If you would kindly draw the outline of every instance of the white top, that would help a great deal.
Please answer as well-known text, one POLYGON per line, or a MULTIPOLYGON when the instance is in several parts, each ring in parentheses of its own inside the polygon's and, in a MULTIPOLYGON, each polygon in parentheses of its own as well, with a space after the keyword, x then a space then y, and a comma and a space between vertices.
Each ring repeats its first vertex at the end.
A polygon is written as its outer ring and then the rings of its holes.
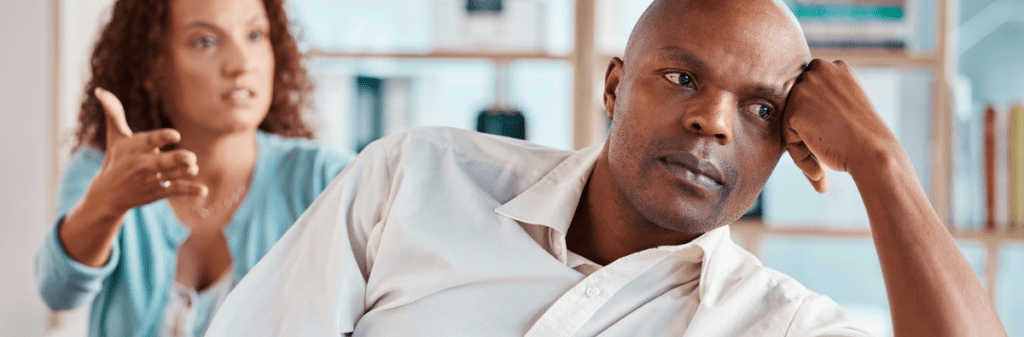
POLYGON ((200 336, 205 334, 205 329, 209 324, 212 317, 232 289, 234 282, 233 265, 230 265, 216 281, 200 292, 194 288, 183 285, 175 281, 169 292, 167 304, 165 308, 160 333, 160 337, 183 337, 200 336))
POLYGON ((787 276, 762 266, 758 260, 731 241, 728 226, 713 230, 684 245, 659 247, 631 254, 601 268, 566 249, 565 235, 584 187, 600 153, 601 145, 575 152, 551 149, 509 138, 484 135, 458 129, 428 128, 391 136, 369 145, 332 183, 278 243, 233 290, 212 323, 208 336, 661 336, 861 336, 870 334, 848 319, 844 311, 829 298, 811 292, 787 276))

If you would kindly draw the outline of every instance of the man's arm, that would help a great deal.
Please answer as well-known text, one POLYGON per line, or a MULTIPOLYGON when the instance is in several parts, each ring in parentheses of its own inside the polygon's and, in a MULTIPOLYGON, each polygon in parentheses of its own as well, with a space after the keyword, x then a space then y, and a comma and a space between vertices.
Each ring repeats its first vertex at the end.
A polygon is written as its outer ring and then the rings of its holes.
POLYGON ((391 178, 385 141, 392 144, 396 138, 390 137, 372 143, 332 181, 295 223, 228 295, 211 323, 207 336, 340 336, 351 334, 365 310, 366 279, 372 266, 367 256, 378 245, 370 237, 370 233, 386 212, 386 204, 389 199, 391 178))
POLYGON ((838 171, 848 171, 856 183, 866 207, 886 286, 895 332, 897 336, 1000 336, 1006 334, 998 317, 984 290, 965 258, 931 206, 920 184, 905 150, 882 120, 861 88, 852 69, 841 61, 830 63, 816 59, 811 62, 792 89, 786 108, 784 125, 787 148, 796 163, 819 192, 827 190, 826 166, 838 171))

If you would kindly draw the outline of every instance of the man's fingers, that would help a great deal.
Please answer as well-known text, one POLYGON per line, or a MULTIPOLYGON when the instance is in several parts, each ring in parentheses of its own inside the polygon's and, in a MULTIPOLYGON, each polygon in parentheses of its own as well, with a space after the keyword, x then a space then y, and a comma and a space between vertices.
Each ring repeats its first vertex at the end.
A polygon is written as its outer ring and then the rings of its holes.
POLYGON ((787 150, 794 162, 809 179, 820 180, 825 171, 821 163, 820 164, 810 151, 802 142, 798 144, 791 144, 787 145, 787 150))
POLYGON ((126 138, 131 137, 133 133, 127 123, 123 106, 117 97, 110 92, 102 88, 97 87, 93 92, 103 107, 105 115, 107 135, 107 140, 108 144, 114 141, 126 138))
POLYGON ((807 177, 809 181, 814 188, 818 193, 822 194, 826 193, 829 187, 828 177, 827 172, 823 170, 821 176, 818 180, 814 180, 809 177, 807 177))
POLYGON ((827 172, 823 164, 818 161, 807 147, 802 143, 787 144, 787 150, 796 165, 803 173, 818 193, 825 193, 828 188, 827 172))

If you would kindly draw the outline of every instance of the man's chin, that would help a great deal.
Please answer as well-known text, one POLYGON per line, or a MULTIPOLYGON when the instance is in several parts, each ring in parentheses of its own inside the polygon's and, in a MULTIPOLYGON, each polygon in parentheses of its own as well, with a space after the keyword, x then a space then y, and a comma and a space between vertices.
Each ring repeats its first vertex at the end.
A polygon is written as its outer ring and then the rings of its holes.
POLYGON ((702 234, 728 224, 732 222, 722 215, 720 205, 703 202, 695 202, 692 200, 684 200, 688 198, 681 200, 677 199, 677 202, 673 203, 675 207, 665 208, 670 203, 664 203, 657 205, 659 209, 649 209, 647 213, 651 215, 647 219, 655 225, 663 229, 679 233, 694 234, 702 234))

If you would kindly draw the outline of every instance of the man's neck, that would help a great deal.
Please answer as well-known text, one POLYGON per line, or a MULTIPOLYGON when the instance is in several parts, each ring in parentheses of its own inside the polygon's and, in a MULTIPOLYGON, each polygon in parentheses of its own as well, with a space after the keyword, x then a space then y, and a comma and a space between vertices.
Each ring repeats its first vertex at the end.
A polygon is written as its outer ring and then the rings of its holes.
POLYGON ((615 185, 609 166, 606 146, 584 188, 578 205, 566 235, 567 246, 569 250, 601 265, 606 265, 622 257, 651 248, 667 245, 679 245, 690 241, 700 235, 675 232, 660 227, 643 217, 615 185))

